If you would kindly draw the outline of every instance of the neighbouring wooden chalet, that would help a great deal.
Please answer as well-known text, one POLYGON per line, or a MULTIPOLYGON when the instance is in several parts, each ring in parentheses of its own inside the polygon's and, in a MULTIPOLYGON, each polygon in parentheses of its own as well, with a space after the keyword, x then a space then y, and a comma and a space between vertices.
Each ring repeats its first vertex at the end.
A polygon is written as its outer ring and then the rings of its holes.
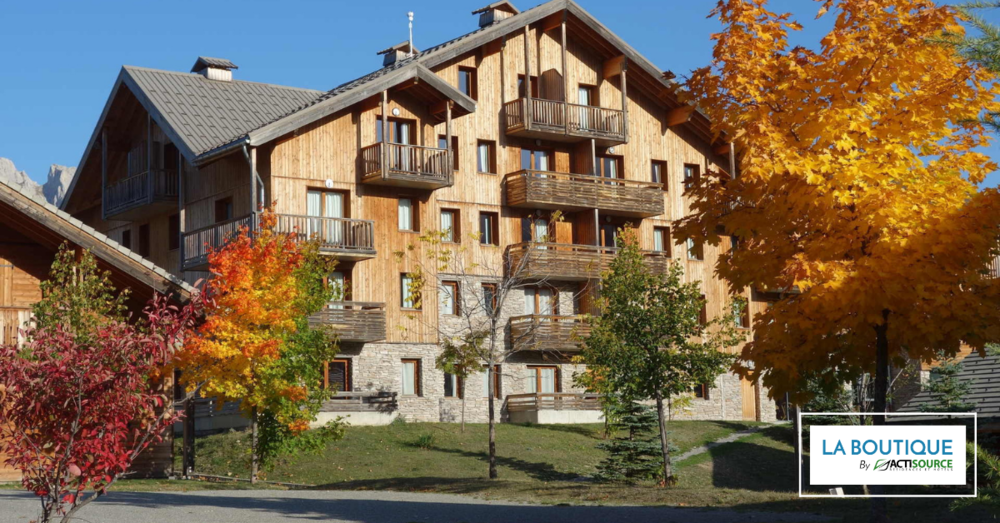
MULTIPOLYGON (((20 329, 31 319, 31 306, 41 299, 40 282, 47 278, 56 252, 64 242, 72 248, 88 250, 94 255, 101 270, 110 272, 112 283, 119 289, 129 289, 128 309, 132 314, 139 314, 155 293, 172 295, 177 301, 186 301, 193 289, 190 285, 110 238, 46 202, 38 200, 0 181, 0 344, 22 343, 20 329)), ((163 442, 150 448, 135 464, 134 472, 141 475, 166 475, 172 470, 172 435, 168 434, 163 442)), ((3 466, 3 456, 0 454, 0 481, 18 479, 19 473, 3 466)))
MULTIPOLYGON (((440 333, 451 329, 463 297, 488 295, 496 284, 487 270, 475 285, 459 285, 454 275, 438 274, 440 300, 423 300, 422 310, 410 309, 406 273, 416 268, 393 257, 427 230, 451 230, 448 239, 469 249, 469 256, 501 268, 505 260, 523 261, 525 286, 507 305, 509 342, 524 350, 500 370, 497 391, 506 419, 550 422, 598 419, 597 398, 574 386, 571 356, 578 350, 600 271, 613 258, 616 229, 628 224, 637 230, 651 268, 662 271, 670 260, 683 265, 687 279, 700 281, 707 300, 706 319, 724 313, 733 293, 712 274, 716 257, 728 246, 677 245, 670 228, 689 211, 684 184, 712 168, 731 169, 731 145, 714 139, 705 116, 679 100, 675 82, 572 0, 554 0, 522 12, 506 1, 475 10, 469 33, 421 51, 404 42, 378 52, 375 71, 325 92, 250 82, 230 60, 200 57, 189 73, 123 66, 94 130, 63 205, 64 210, 188 282, 207 276, 206 248, 220 246, 240 225, 255 226, 254 209, 273 201, 280 229, 319 236, 325 253, 341 261, 331 278, 347 288, 347 297, 313 319, 340 329, 342 354, 326 366, 326 383, 343 391, 326 407, 328 417, 349 412, 353 423, 384 423, 399 415, 425 421, 456 421, 460 407, 458 382, 434 368, 440 333)), ((774 419, 774 405, 756 383, 728 374, 692 392, 696 397, 679 417, 710 419, 774 419)), ((485 420, 487 387, 483 375, 468 379, 469 419, 485 420)), ((769 294, 745 292, 755 307, 762 307, 769 294)))

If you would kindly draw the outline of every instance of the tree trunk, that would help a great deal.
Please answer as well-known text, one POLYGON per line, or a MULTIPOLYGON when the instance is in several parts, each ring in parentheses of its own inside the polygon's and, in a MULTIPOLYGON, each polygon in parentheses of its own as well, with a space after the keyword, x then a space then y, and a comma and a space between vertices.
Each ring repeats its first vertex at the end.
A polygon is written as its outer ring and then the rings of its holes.
POLYGON ((184 407, 185 418, 182 423, 183 429, 183 433, 182 450, 183 454, 182 465, 182 476, 187 477, 193 473, 195 466, 195 411, 194 398, 191 397, 185 400, 184 407))
POLYGON ((663 458, 663 469, 664 475, 663 484, 666 486, 673 486, 676 482, 672 474, 672 468, 669 451, 669 445, 667 437, 666 424, 666 415, 664 407, 664 403, 662 393, 658 392, 655 397, 658 416, 662 454, 663 458))
MULTIPOLYGON (((887 335, 889 311, 883 309, 883 323, 874 327, 876 335, 876 369, 873 396, 874 403, 873 408, 874 413, 872 417, 873 425, 880 426, 885 425, 885 415, 878 415, 887 411, 889 348, 887 335)), ((874 523, 884 523, 889 521, 886 498, 872 498, 871 515, 870 521, 874 523)), ((870 489, 871 495, 879 495, 884 494, 884 488, 880 485, 871 485, 870 489)))
POLYGON ((488 405, 489 427, 489 443, 488 447, 489 463, 489 479, 498 479, 496 459, 496 444, 495 440, 496 436, 495 427, 495 403, 494 398, 495 394, 494 385, 494 370, 493 365, 489 365, 487 372, 488 386, 488 405))
POLYGON ((466 401, 466 389, 465 378, 463 378, 461 384, 462 405, 461 406, 461 432, 464 433, 465 431, 465 423, 466 401))
POLYGON ((256 484, 258 480, 258 468, 259 464, 258 455, 258 412, 256 407, 253 406, 251 414, 251 467, 250 476, 251 484, 256 484))

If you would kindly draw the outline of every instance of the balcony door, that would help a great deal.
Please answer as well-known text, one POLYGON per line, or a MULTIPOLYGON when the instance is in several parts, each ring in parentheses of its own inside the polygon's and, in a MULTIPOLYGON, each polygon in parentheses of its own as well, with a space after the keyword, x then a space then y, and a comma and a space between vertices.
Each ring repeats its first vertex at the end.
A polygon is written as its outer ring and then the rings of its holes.
POLYGON ((521 151, 521 170, 549 171, 553 171, 552 151, 544 149, 533 149, 529 147, 524 147, 521 151))
POLYGON ((558 369, 553 366, 534 366, 527 369, 527 391, 532 394, 539 393, 555 393, 559 391, 558 382, 558 369))
MULTIPOLYGON (((415 124, 413 120, 390 118, 388 124, 388 144, 413 145, 415 141, 415 124)), ((413 157, 414 151, 404 147, 390 147, 389 154, 390 169, 409 172, 414 171, 415 161, 413 157)), ((376 139, 379 143, 384 142, 382 120, 380 116, 377 120, 376 139)))
MULTIPOLYGON (((347 284, 344 272, 340 271, 333 271, 328 276, 328 285, 335 289, 336 288, 335 301, 347 301, 347 284)), ((345 307, 342 305, 332 304, 328 308, 341 310, 345 307)))
POLYGON ((346 359, 336 359, 326 363, 326 369, 325 384, 326 388, 332 389, 336 392, 350 392, 350 361, 346 359))
POLYGON ((334 247, 343 245, 347 236, 345 216, 345 194, 341 192, 316 190, 310 189, 307 193, 307 214, 309 218, 306 223, 306 234, 311 238, 317 235, 323 243, 334 247))
POLYGON ((595 87, 588 85, 578 85, 578 105, 582 106, 576 108, 579 113, 579 119, 578 121, 580 128, 587 129, 591 127, 590 122, 590 107, 596 104, 595 93, 595 87))
POLYGON ((555 294, 553 289, 549 287, 526 287, 524 290, 524 314, 529 315, 551 316, 556 314, 555 294))

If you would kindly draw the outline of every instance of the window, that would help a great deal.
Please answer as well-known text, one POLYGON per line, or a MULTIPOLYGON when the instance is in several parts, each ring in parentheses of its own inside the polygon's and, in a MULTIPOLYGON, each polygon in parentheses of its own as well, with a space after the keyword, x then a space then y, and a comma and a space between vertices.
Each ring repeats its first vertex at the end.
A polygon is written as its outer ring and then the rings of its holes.
POLYGON ((214 217, 216 223, 220 223, 229 220, 233 218, 233 202, 232 197, 226 197, 215 201, 214 217))
POLYGON ((684 187, 686 191, 692 188, 697 180, 700 178, 700 169, 698 165, 690 164, 684 164, 684 187))
POLYGON ((733 304, 733 311, 737 328, 746 329, 750 328, 749 305, 746 301, 740 301, 733 304))
POLYGON ((709 394, 710 386, 704 383, 703 384, 695 385, 692 389, 693 394, 696 398, 700 398, 705 400, 709 400, 709 394))
POLYGON ((498 214, 494 212, 481 212, 479 221, 480 227, 480 243, 484 245, 499 245, 498 214))
POLYGON ((706 326, 708 322, 707 309, 707 301, 705 295, 701 295, 701 308, 700 308, 698 321, 700 326, 706 326))
POLYGON ((553 366, 532 366, 527 368, 527 381, 526 386, 528 393, 555 393, 560 391, 558 367, 553 366))
POLYGON ((540 315, 551 316, 556 314, 556 294, 551 287, 524 287, 524 314, 529 315, 540 315))
MULTIPOLYGON (((501 398, 501 368, 498 364, 493 367, 493 397, 497 399, 501 398)), ((482 370, 483 396, 489 398, 489 390, 488 369, 482 370)))
MULTIPOLYGON (((413 120, 390 118, 388 122, 389 143, 406 144, 412 144, 415 137, 413 130, 415 126, 415 121, 413 120)), ((381 115, 376 120, 376 142, 380 143, 383 142, 383 128, 381 115)))
POLYGON ((461 234, 459 229, 460 221, 459 217, 460 215, 459 211, 455 209, 442 209, 440 217, 440 230, 442 234, 442 241, 452 243, 460 242, 461 234))
POLYGON ((401 395, 418 396, 421 394, 420 385, 420 360, 416 359, 402 359, 402 382, 401 395))
POLYGON ((597 100, 595 95, 596 91, 596 87, 592 85, 580 84, 578 86, 578 95, 577 104, 585 106, 597 106, 597 100))
POLYGON ((687 254, 689 260, 704 261, 704 247, 702 242, 696 241, 692 238, 687 238, 687 254))
POLYGON ((173 214, 168 217, 168 250, 175 250, 179 249, 180 243, 180 219, 179 214, 173 214))
MULTIPOLYGON (((531 86, 531 92, 530 97, 535 98, 539 97, 539 84, 538 77, 534 75, 530 76, 531 86)), ((525 75, 521 74, 518 77, 518 97, 522 98, 526 97, 525 92, 524 85, 525 75)))
POLYGON ((444 373, 444 396, 449 397, 462 398, 463 380, 455 374, 444 373))
POLYGON ((140 256, 147 257, 150 255, 150 227, 148 223, 139 226, 138 235, 138 247, 137 252, 140 256))
POLYGON ((337 392, 341 392, 350 391, 350 361, 346 359, 337 359, 324 363, 322 388, 331 389, 337 392))
POLYGON ((127 229, 122 231, 121 238, 121 245, 126 248, 131 249, 132 245, 131 238, 131 230, 127 229))
POLYGON ((740 246, 740 240, 738 236, 732 235, 730 237, 730 249, 731 251, 735 251, 739 250, 740 246))
MULTIPOLYGON (((451 149, 453 164, 453 171, 459 171, 459 155, 458 136, 452 136, 452 145, 451 149)), ((439 135, 438 140, 438 147, 441 149, 447 149, 447 137, 444 135, 439 135)))
POLYGON ((474 68, 464 67, 459 67, 458 72, 458 83, 459 91, 476 101, 477 98, 477 92, 476 71, 474 68))
POLYGON ((494 141, 482 140, 477 141, 477 172, 495 174, 497 170, 495 159, 496 144, 494 141))
POLYGON ((553 242, 555 238, 553 232, 550 228, 550 219, 538 212, 537 214, 526 216, 521 219, 521 228, 522 242, 553 242))
POLYGON ((651 181, 655 183, 661 183, 664 191, 668 190, 667 171, 667 164, 665 161, 655 160, 651 160, 651 181))
POLYGON ((597 175, 606 178, 622 178, 622 157, 618 156, 597 156, 597 175))
POLYGON ((401 231, 415 232, 419 230, 417 216, 417 202, 411 198, 399 198, 398 203, 398 229, 401 231))
POLYGON ((482 285, 483 295, 483 304, 487 313, 491 315, 495 312, 497 305, 497 285, 492 283, 486 283, 482 285))
POLYGON ((443 281, 439 290, 439 297, 441 304, 440 314, 445 315, 459 315, 459 307, 457 299, 459 288, 458 282, 454 281, 443 281))
POLYGON ((551 171, 553 163, 552 160, 552 152, 548 150, 538 149, 522 148, 521 153, 521 169, 526 170, 551 171))
POLYGON ((412 276, 404 273, 401 277, 401 307, 405 309, 420 309, 420 293, 415 280, 412 276))
POLYGON ((666 253, 670 257, 671 242, 670 237, 670 229, 667 227, 654 227, 653 233, 654 239, 654 251, 666 253))

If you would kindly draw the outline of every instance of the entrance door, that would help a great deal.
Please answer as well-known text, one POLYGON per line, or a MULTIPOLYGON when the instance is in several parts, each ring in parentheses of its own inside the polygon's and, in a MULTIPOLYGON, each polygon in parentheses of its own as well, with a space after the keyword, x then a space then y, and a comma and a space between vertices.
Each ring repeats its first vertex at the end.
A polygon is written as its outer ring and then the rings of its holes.
POLYGON ((744 420, 758 420, 757 403, 757 387, 756 382, 749 380, 745 378, 741 378, 742 415, 744 420))
POLYGON ((345 359, 337 359, 328 363, 328 372, 327 387, 332 389, 336 392, 350 392, 350 375, 349 360, 345 359))

